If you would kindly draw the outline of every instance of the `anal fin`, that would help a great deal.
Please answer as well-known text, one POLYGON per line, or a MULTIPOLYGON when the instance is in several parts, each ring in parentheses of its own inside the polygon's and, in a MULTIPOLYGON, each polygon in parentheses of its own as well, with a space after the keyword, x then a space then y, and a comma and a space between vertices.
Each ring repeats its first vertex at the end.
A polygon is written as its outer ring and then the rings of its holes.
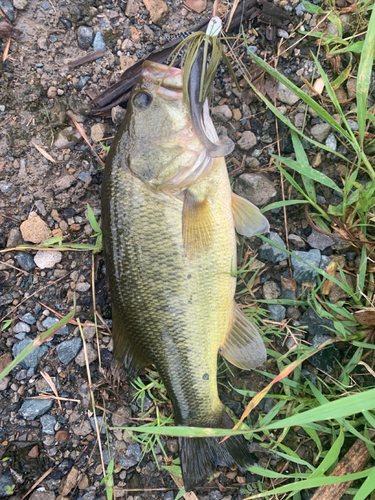
POLYGON ((242 369, 249 370, 261 365, 266 361, 266 350, 263 341, 259 332, 256 328, 239 308, 237 304, 235 304, 233 325, 231 330, 227 337, 221 353, 226 359, 234 365, 242 369))
POLYGON ((211 205, 208 199, 199 200, 191 190, 185 189, 182 219, 182 225, 183 239, 185 251, 188 258, 193 258, 203 254, 208 250, 215 230, 214 223, 214 219, 211 205))
POLYGON ((236 231, 241 235, 249 237, 256 233, 264 233, 269 231, 269 225, 268 221, 256 206, 244 198, 232 193, 232 209, 236 231))
POLYGON ((130 378, 134 377, 140 371, 151 364, 151 363, 142 352, 140 348, 131 340, 131 336, 127 330, 124 322, 116 311, 114 306, 113 313, 113 325, 112 329, 114 344, 114 356, 119 364, 120 368, 122 368, 130 378))

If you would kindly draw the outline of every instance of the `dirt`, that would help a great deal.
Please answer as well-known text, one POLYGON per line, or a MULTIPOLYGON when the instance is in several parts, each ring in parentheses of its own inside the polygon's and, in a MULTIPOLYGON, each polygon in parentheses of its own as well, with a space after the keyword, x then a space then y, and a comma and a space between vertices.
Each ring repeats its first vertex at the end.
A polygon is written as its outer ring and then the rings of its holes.
MULTIPOLYGON (((212 1, 202 14, 187 11, 182 1, 168 2, 168 12, 148 12, 143 1, 46 1, 26 0, 23 10, 18 10, 13 25, 22 33, 10 42, 8 58, 2 64, 0 79, 0 249, 24 244, 22 223, 40 218, 48 235, 76 243, 94 244, 93 231, 88 219, 87 203, 100 223, 100 198, 103 169, 92 150, 77 132, 68 110, 84 130, 98 155, 104 160, 117 127, 111 119, 89 115, 93 97, 117 80, 125 67, 164 45, 174 33, 191 28, 212 13, 212 1), (82 25, 101 33, 106 46, 104 57, 74 69, 68 64, 93 51, 80 48, 77 41, 78 30, 82 25)), ((48 342, 48 352, 35 367, 18 365, 0 385, 0 498, 2 479, 9 477, 15 486, 13 500, 20 499, 45 472, 32 500, 48 491, 48 500, 69 498, 91 500, 105 498, 101 460, 95 432, 89 420, 93 415, 87 372, 82 354, 66 365, 60 361, 57 348, 60 343, 81 337, 76 323, 70 323, 66 335, 57 335, 48 342), (55 401, 46 414, 52 417, 49 434, 45 432, 48 422, 37 417, 28 421, 19 410, 27 398, 52 393, 41 372, 51 377, 62 400, 61 406, 55 401)), ((0 255, 0 318, 13 320, 0 334, 0 371, 7 365, 14 345, 45 330, 45 319, 64 316, 72 310, 74 291, 77 299, 75 320, 94 322, 92 276, 94 280, 96 308, 103 320, 97 341, 92 327, 85 326, 85 337, 89 347, 90 368, 98 416, 106 409, 109 425, 135 425, 131 418, 143 418, 140 401, 133 401, 134 387, 116 377, 112 355, 112 340, 103 322, 111 328, 111 302, 101 255, 69 250, 56 257, 52 268, 37 267, 18 251, 3 251, 0 255), (30 324, 20 318, 28 313, 36 320, 30 324), (15 331, 18 323, 27 324, 15 331)), ((276 152, 276 133, 285 138, 281 149, 287 152, 291 140, 269 110, 252 96, 241 97, 232 84, 228 73, 221 69, 212 98, 212 106, 229 106, 231 116, 229 120, 222 114, 215 119, 219 132, 228 134, 238 145, 227 167, 235 179, 241 173, 264 174, 275 193, 264 204, 282 199, 280 177, 270 159, 270 154, 276 152), (244 147, 245 132, 252 130, 256 144, 244 147)), ((130 433, 117 430, 109 432, 110 455, 115 458, 116 498, 171 500, 179 491, 171 476, 159 465, 179 457, 175 439, 162 440, 167 458, 156 445, 154 457, 148 450, 141 461, 141 449, 130 433)), ((199 499, 238 500, 246 495, 245 486, 260 480, 260 476, 220 468, 217 477, 196 491, 199 499)), ((244 397, 228 386, 228 380, 237 388, 258 391, 268 383, 266 377, 256 372, 248 374, 235 369, 221 376, 225 385, 220 385, 224 403, 239 417, 244 409, 244 397)), ((301 76, 309 77, 314 67, 308 50, 315 49, 311 41, 304 41, 299 50, 280 60, 280 66, 298 85, 302 84, 301 76)), ((292 207, 288 212, 291 231, 303 237, 301 249, 309 250, 306 240, 312 229, 301 218, 301 209, 292 207)), ((266 41, 266 25, 255 22, 249 30, 257 28, 258 32, 252 43, 257 46, 258 54, 275 53, 277 39, 266 41)), ((279 470, 283 462, 253 443, 254 458, 259 465, 279 470)), ((295 12, 299 2, 280 3, 290 15, 288 31, 292 32, 301 20, 295 12)), ((276 211, 269 215, 271 227, 283 234, 283 211, 276 211)), ((268 267, 270 277, 278 281, 287 264, 282 262, 268 267)), ((266 408, 264 403, 251 414, 253 424, 276 403, 271 400, 266 408)), ((279 103, 292 118, 303 111, 298 105, 279 103)), ((302 445, 300 457, 312 461, 312 451, 302 445)), ((339 179, 336 167, 327 161, 326 169, 339 179)), ((253 256, 260 244, 259 240, 246 249, 253 256)), ((160 410, 165 416, 171 413, 171 405, 161 405, 160 410)), ((279 373, 272 360, 267 365, 268 372, 279 373)), ((109 462, 106 440, 103 435, 104 459, 109 462)), ((238 50, 246 64, 250 62, 243 48, 238 50)), ((303 311, 294 308, 296 326, 303 311)), ((304 436, 291 433, 291 440, 300 442, 304 436)), ((280 95, 272 85, 268 89, 276 98, 280 95)), ((149 416, 155 417, 153 402, 145 397, 152 408, 149 416)), ((28 249, 24 253, 34 257, 37 251, 28 249)), ((328 191, 320 194, 330 199, 334 196, 328 191)), ((286 350, 276 338, 279 351, 286 350)), ((4 54, 6 42, 5 38, 0 45, 4 54)), ((260 287, 256 297, 262 298, 260 287)))

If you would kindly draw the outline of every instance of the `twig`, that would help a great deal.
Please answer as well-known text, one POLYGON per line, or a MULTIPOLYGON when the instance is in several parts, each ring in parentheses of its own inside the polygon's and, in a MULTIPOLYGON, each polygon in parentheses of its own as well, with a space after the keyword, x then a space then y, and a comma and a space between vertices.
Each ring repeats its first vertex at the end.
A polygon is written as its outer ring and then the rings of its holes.
POLYGON ((77 122, 72 113, 68 110, 66 113, 70 118, 85 141, 93 152, 99 163, 102 168, 104 168, 104 164, 100 157, 98 155, 93 147, 90 142, 82 126, 77 122))
MULTIPOLYGON (((367 448, 366 442, 359 438, 356 441, 345 455, 331 473, 330 476, 342 476, 352 474, 363 470, 367 462, 370 460, 371 456, 367 448)), ((347 481, 349 482, 320 486, 311 499, 312 500, 338 500, 342 497, 354 481, 347 481)), ((369 431, 369 436, 371 440, 375 435, 375 431, 369 431)))
POLYGON ((82 65, 97 59, 101 57, 105 54, 105 51, 101 50, 97 51, 95 51, 88 54, 74 61, 72 61, 68 64, 69 68, 75 68, 82 65))
POLYGON ((51 467, 41 476, 27 492, 22 498, 21 500, 24 500, 39 484, 53 471, 53 467, 51 467))

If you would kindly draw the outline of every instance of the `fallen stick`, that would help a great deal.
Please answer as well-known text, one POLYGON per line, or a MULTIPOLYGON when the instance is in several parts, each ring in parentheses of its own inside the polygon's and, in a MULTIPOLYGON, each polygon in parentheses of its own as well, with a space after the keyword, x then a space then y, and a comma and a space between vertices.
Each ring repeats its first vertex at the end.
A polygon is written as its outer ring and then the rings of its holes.
MULTIPOLYGON (((355 473, 361 471, 365 466, 371 457, 364 441, 358 438, 356 441, 345 455, 331 473, 330 476, 342 476, 355 473)), ((348 482, 330 485, 326 485, 319 487, 310 500, 339 500, 344 495, 348 488, 352 485, 353 481, 348 481, 348 482)), ((375 431, 369 431, 369 438, 372 439, 375 435, 375 431)))

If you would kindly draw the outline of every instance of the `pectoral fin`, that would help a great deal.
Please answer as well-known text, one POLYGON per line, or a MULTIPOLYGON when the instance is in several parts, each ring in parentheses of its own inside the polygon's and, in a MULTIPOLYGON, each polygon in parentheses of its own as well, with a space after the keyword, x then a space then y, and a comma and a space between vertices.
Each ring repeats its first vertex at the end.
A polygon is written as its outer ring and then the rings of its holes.
POLYGON ((185 192, 182 219, 182 225, 183 239, 185 251, 188 258, 193 258, 205 253, 208 249, 211 242, 214 230, 214 219, 211 205, 208 199, 199 200, 188 188, 185 192))
POLYGON ((246 370, 250 370, 264 363, 266 359, 266 350, 262 339, 259 332, 240 309, 236 303, 232 329, 226 340, 221 353, 228 361, 238 367, 246 370))
POLYGON ((249 237, 256 233, 263 233, 269 231, 269 224, 267 219, 262 214, 258 208, 249 201, 233 193, 232 194, 232 208, 236 231, 240 234, 249 237))

